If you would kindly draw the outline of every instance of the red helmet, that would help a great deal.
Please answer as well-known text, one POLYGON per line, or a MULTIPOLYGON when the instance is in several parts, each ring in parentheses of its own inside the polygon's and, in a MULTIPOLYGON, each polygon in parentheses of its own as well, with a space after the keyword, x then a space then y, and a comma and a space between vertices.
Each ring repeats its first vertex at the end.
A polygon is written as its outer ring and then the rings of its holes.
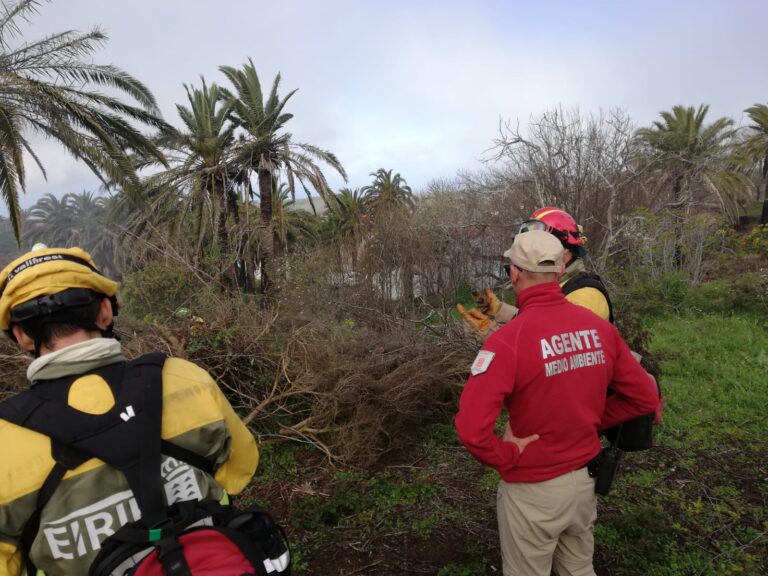
POLYGON ((520 233, 535 229, 548 231, 560 239, 564 246, 573 250, 579 255, 585 254, 583 247, 586 243, 586 238, 583 234, 581 226, 577 224, 574 218, 566 212, 556 207, 545 207, 535 211, 531 216, 531 219, 523 223, 520 227, 520 233))

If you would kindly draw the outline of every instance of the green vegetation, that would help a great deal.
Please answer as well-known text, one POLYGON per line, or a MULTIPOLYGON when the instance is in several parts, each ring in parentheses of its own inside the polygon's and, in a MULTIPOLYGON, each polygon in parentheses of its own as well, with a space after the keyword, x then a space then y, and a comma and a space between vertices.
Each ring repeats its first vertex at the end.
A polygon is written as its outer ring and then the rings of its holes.
POLYGON ((633 573, 657 576, 743 574, 764 574, 768 552, 768 510, 764 504, 768 488, 765 465, 767 452, 765 399, 768 392, 768 318, 739 315, 685 315, 678 317, 660 317, 651 321, 652 353, 660 359, 666 403, 664 421, 657 435, 657 448, 646 455, 628 455, 623 476, 614 493, 603 501, 606 509, 598 523, 596 537, 606 557, 620 566, 632 567, 633 573))
MULTIPOLYGON (((672 189, 674 203, 680 207, 702 201, 709 195, 714 195, 716 200, 731 219, 735 219, 739 198, 749 190, 749 182, 745 175, 737 170, 735 166, 726 162, 717 162, 718 156, 726 156, 730 153, 728 144, 736 134, 735 122, 728 118, 719 118, 708 124, 704 123, 710 106, 701 104, 696 110, 692 107, 674 106, 671 111, 661 112, 662 120, 654 122, 652 127, 640 129, 637 134, 642 143, 648 146, 653 157, 652 166, 658 169, 658 177, 663 181, 667 181, 672 189), (704 198, 695 198, 703 193, 704 198)), ((679 228, 675 231, 682 237, 685 218, 680 213, 679 228)))
MULTIPOLYGON (((610 285, 622 334, 660 372, 667 408, 654 451, 626 456, 616 491, 600 502, 595 563, 599 576, 756 576, 768 573, 768 424, 766 417, 768 358, 768 107, 758 103, 746 109, 750 124, 741 129, 729 118, 708 118, 708 106, 675 106, 639 131, 625 111, 614 109, 594 115, 559 108, 542 112, 523 129, 504 123, 482 170, 414 190, 396 169, 371 167, 369 185, 332 192, 322 169, 328 167, 346 179, 344 167, 334 153, 289 134, 293 90, 281 94, 279 73, 265 92, 251 58, 240 67, 220 66, 221 82, 187 86, 176 129, 159 118, 150 90, 116 67, 90 64, 90 57, 106 38, 101 31, 55 35, 33 42, 18 42, 15 20, 32 15, 38 1, 7 1, 0 22, 0 196, 10 209, 10 219, 0 221, 0 247, 5 264, 24 219, 25 242, 84 246, 105 272, 122 277, 122 310, 117 327, 129 356, 155 349, 193 360, 211 372, 262 443, 260 471, 241 499, 265 505, 290 530, 296 574, 430 574, 462 576, 500 573, 495 511, 496 474, 473 461, 455 437, 451 420, 477 344, 464 336, 454 305, 472 305, 472 290, 490 288, 509 301, 502 256, 521 222, 544 203, 562 207, 584 225, 590 254, 588 262, 610 285), (102 178, 109 196, 86 192, 44 197, 25 216, 18 210, 18 194, 25 186, 24 150, 39 165, 27 139, 32 129, 56 140, 102 178), (307 193, 312 211, 296 210, 296 190, 307 193), (136 104, 97 92, 105 86, 136 104), (312 194, 319 195, 326 209, 318 215, 312 194), (142 135, 131 121, 155 131, 142 135)), ((9 351, 9 383, 23 369, 9 351)))
MULTIPOLYGON (((598 575, 679 576, 763 575, 768 567, 768 467, 766 399, 768 395, 768 315, 756 316, 737 312, 704 314, 688 311, 647 317, 651 352, 660 362, 667 405, 653 451, 625 455, 621 475, 611 495, 600 500, 596 531, 596 568, 598 575)), ((406 451, 389 457, 373 469, 342 468, 330 473, 322 464, 322 457, 311 449, 270 445, 264 452, 264 473, 257 476, 252 491, 270 499, 279 486, 296 485, 285 519, 301 549, 307 575, 324 562, 330 550, 343 550, 358 565, 376 564, 371 574, 400 569, 415 560, 409 555, 415 551, 441 575, 485 575, 499 572, 494 510, 497 475, 471 460, 458 442, 449 421, 421 427, 406 451), (400 561, 390 554, 405 555, 400 561)))
POLYGON ((718 279, 698 285, 693 285, 678 273, 667 274, 657 278, 647 279, 636 283, 624 291, 620 300, 622 306, 631 307, 632 312, 646 316, 673 315, 683 314, 687 311, 703 314, 729 314, 734 313, 767 315, 768 311, 768 275, 760 272, 751 272, 734 277, 718 279))
POLYGON ((112 183, 128 188, 138 185, 139 180, 129 157, 129 152, 138 152, 151 156, 164 163, 163 156, 154 144, 131 123, 138 122, 152 128, 164 128, 154 97, 140 81, 115 66, 94 64, 91 57, 108 38, 98 27, 86 33, 68 31, 32 41, 18 41, 20 22, 35 16, 40 3, 36 0, 4 1, 0 21, 0 196, 6 205, 17 241, 21 242, 21 215, 18 196, 25 191, 26 181, 25 150, 45 175, 41 161, 28 138, 33 131, 54 140, 76 158, 82 161, 105 183, 112 183), (129 102, 103 92, 104 87, 129 98, 129 102))
POLYGON ((668 407, 662 440, 676 447, 683 447, 688 441, 701 450, 715 449, 720 442, 743 443, 743 450, 749 452, 751 446, 758 447, 764 439, 766 419, 765 400, 768 392, 768 319, 748 316, 706 316, 696 315, 654 324, 652 352, 660 361, 668 397, 676 400, 668 407))
POLYGON ((749 135, 742 145, 740 152, 745 155, 745 163, 759 173, 763 188, 763 198, 760 222, 768 225, 768 107, 764 104, 756 104, 745 111, 753 122, 748 128, 749 135))

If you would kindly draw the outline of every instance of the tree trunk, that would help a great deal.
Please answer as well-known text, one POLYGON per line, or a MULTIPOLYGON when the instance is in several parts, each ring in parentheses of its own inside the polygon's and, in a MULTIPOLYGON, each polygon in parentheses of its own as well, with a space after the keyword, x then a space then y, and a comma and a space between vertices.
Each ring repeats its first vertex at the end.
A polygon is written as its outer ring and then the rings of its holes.
POLYGON ((227 202, 226 193, 223 183, 216 178, 213 183, 214 187, 214 202, 216 202, 218 209, 215 226, 216 226, 215 234, 219 251, 219 282, 223 285, 227 284, 226 274, 227 270, 224 265, 227 260, 229 249, 229 240, 226 226, 227 222, 227 202))
POLYGON ((255 292, 255 277, 254 279, 255 265, 251 253, 249 240, 251 212, 250 200, 255 196, 249 179, 247 185, 243 187, 243 205, 245 208, 245 231, 242 232, 238 248, 239 269, 242 275, 242 284, 244 292, 251 294, 255 292))
POLYGON ((359 256, 358 254, 360 246, 360 243, 356 237, 352 237, 351 258, 351 264, 353 273, 358 271, 358 264, 359 256))
POLYGON ((682 271, 683 264, 683 250, 684 216, 685 212, 684 208, 683 189, 683 176, 677 176, 674 181, 673 186, 673 190, 674 202, 676 206, 675 219, 675 235, 674 258, 674 270, 682 271))
POLYGON ((229 251, 229 243, 227 227, 226 228, 227 220, 227 205, 226 198, 223 191, 220 198, 220 207, 218 217, 218 222, 217 226, 218 230, 218 242, 221 258, 224 259, 229 251))
POLYGON ((402 287, 403 289, 402 300, 405 310, 411 310, 413 306, 414 292, 413 274, 414 272, 413 266, 409 258, 405 260, 401 269, 402 275, 402 287))
POLYGON ((768 224, 768 173, 764 177, 764 185, 763 198, 762 211, 760 219, 760 224, 768 224))
POLYGON ((273 256, 276 261, 281 260, 286 253, 286 246, 284 246, 280 237, 280 233, 276 230, 273 224, 273 256))
POLYGON ((235 264, 236 268, 236 276, 238 285, 243 292, 248 293, 254 293, 254 284, 252 264, 248 256, 247 249, 244 242, 241 243, 237 251, 237 259, 235 264))
POLYGON ((260 223, 259 232, 260 246, 261 284, 261 290, 263 294, 267 294, 271 289, 271 278, 274 255, 274 235, 272 227, 272 195, 273 181, 271 171, 263 169, 258 171, 258 176, 260 203, 260 223))

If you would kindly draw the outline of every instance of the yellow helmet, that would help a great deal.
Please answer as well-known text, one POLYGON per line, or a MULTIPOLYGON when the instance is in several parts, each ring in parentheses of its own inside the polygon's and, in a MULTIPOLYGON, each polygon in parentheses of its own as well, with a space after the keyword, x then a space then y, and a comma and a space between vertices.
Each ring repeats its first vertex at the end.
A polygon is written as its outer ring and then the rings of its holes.
MULTIPOLYGON (((43 248, 30 251, 17 259, 0 271, 0 329, 8 330, 12 322, 12 311, 22 304, 40 299, 40 306, 34 311, 27 311, 23 316, 30 317, 53 312, 42 297, 49 296, 73 289, 91 290, 107 297, 114 298, 119 284, 100 274, 89 254, 80 248, 43 248)), ((78 305, 72 300, 71 306, 78 305)))

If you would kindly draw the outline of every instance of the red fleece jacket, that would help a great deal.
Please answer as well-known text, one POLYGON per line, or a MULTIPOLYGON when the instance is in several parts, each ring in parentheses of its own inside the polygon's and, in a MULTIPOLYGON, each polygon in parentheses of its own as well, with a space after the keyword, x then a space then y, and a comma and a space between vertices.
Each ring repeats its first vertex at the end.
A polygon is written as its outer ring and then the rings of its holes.
POLYGON ((572 304, 565 299, 558 284, 554 282, 529 287, 518 295, 519 315, 487 339, 472 367, 472 373, 462 394, 455 424, 459 438, 476 459, 498 470, 506 482, 537 482, 551 479, 583 466, 601 450, 598 431, 656 410, 659 401, 657 388, 652 379, 632 356, 628 347, 614 326, 585 308, 572 304), (517 438, 539 433, 540 439, 527 446, 521 456, 515 443, 502 441, 493 431, 503 406, 507 409, 512 430, 517 438), (606 399, 606 391, 609 386, 616 392, 606 399))

